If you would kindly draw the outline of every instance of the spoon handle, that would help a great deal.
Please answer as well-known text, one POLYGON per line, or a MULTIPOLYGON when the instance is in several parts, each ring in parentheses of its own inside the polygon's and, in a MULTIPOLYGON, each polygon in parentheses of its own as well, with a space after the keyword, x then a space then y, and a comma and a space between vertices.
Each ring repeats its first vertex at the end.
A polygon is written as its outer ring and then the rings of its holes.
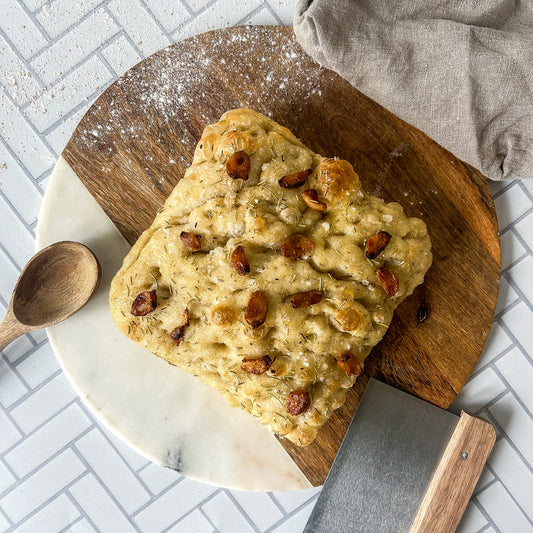
POLYGON ((2 351, 13 341, 20 336, 34 329, 30 326, 25 325, 19 322, 12 313, 9 308, 7 313, 0 325, 0 351, 2 351))

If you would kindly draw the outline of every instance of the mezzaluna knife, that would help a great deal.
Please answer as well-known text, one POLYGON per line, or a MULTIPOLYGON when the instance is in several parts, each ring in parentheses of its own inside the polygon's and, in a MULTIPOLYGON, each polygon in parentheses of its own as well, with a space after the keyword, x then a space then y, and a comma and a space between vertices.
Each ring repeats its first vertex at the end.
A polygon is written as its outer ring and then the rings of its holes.
POLYGON ((412 533, 416 532, 447 533, 455 531, 495 441, 496 436, 493 426, 486 421, 463 412, 460 417, 383 383, 371 378, 333 464, 303 533, 412 533))

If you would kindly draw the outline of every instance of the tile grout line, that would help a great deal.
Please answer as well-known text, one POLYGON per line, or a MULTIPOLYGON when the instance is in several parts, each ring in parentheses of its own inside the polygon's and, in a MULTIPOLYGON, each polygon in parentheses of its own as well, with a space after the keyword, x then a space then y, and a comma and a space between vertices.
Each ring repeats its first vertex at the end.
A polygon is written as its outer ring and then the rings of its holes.
MULTIPOLYGON (((53 415, 48 418, 29 432, 24 432, 12 417, 11 413, 5 411, 5 414, 10 415, 10 420, 16 425, 17 429, 19 429, 23 436, 23 441, 25 441, 47 425, 50 422, 69 408, 74 404, 77 404, 78 398, 76 397, 65 405, 53 413, 53 415)), ((3 453, 4 460, 6 460, 6 455, 8 455, 20 445, 20 442, 17 443, 8 448, 5 449, 3 453)))
POLYGON ((146 3, 145 0, 138 0, 141 6, 142 6, 155 22, 157 26, 165 37, 167 38, 169 42, 167 46, 169 46, 173 44, 173 40, 170 35, 163 26, 150 8, 146 3))
POLYGON ((277 507, 280 511, 284 519, 286 518, 287 514, 286 510, 283 507, 280 503, 275 497, 273 493, 273 491, 270 491, 266 493, 270 499, 277 507))
POLYGON ((240 504, 236 498, 235 498, 230 489, 224 489, 224 493, 235 506, 239 511, 243 517, 249 524, 256 533, 261 533, 261 530, 256 525, 248 514, 240 504))
MULTIPOLYGON (((33 68, 30 64, 31 57, 27 59, 20 55, 18 48, 14 45, 9 37, 5 34, 4 30, 0 26, 0 35, 8 44, 10 48, 16 56, 24 65, 28 70, 37 82, 39 86, 39 90, 45 90, 46 85, 40 76, 33 68)), ((21 108, 19 107, 26 104, 17 105, 17 108, 21 108)), ((48 44, 49 40, 46 39, 48 44)))
POLYGON ((65 486, 60 489, 54 493, 42 503, 38 506, 33 509, 28 514, 23 517, 22 521, 18 521, 16 524, 16 528, 18 529, 20 525, 26 522, 30 519, 42 509, 48 505, 62 493, 70 487, 73 484, 77 482, 86 475, 86 472, 83 472, 77 476, 70 482, 65 486))
MULTIPOLYGON (((527 361, 533 366, 533 358, 529 354, 523 347, 520 342, 519 342, 503 320, 499 323, 500 327, 504 330, 506 334, 521 350, 527 361)), ((511 309, 517 306, 522 301, 518 298, 517 305, 512 306, 511 309)))
MULTIPOLYGON (((533 423, 533 414, 525 404, 520 396, 517 395, 515 390, 511 387, 509 383, 505 378, 505 377, 500 371, 498 367, 494 366, 493 371, 497 374, 500 379, 506 386, 508 391, 520 405, 525 412, 533 423)), ((530 468, 533 474, 533 464, 530 468)))
MULTIPOLYGON (((27 481, 35 475, 45 466, 61 455, 61 454, 70 449, 72 450, 72 447, 79 438, 81 438, 91 431, 91 427, 88 427, 77 435, 73 440, 55 451, 49 457, 45 459, 35 467, 31 470, 22 476, 17 475, 18 485, 19 485, 27 481)), ((10 490, 6 490, 0 494, 0 499, 4 498, 15 489, 11 488, 10 490)), ((10 466, 6 459, 4 457, 4 462, 10 466)))
POLYGON ((519 231, 516 228, 514 224, 510 229, 510 230, 527 252, 521 257, 529 256, 533 254, 533 251, 528 244, 523 238, 519 231))
POLYGON ((197 507, 193 507, 190 509, 184 514, 169 525, 163 529, 162 529, 160 533, 166 533, 171 529, 184 520, 195 511, 199 509, 197 507))
POLYGON ((201 515, 203 515, 203 516, 213 528, 213 533, 219 533, 219 530, 215 525, 210 518, 200 506, 198 509, 201 515))
POLYGON ((268 1, 264 0, 262 0, 262 2, 267 11, 269 12, 280 26, 285 26, 277 14, 272 8, 268 1))
MULTIPOLYGON (((220 487, 216 488, 216 486, 214 491, 199 502, 186 513, 173 522, 162 530, 162 533, 167 531, 178 523, 182 521, 187 515, 191 514, 194 510, 198 510, 203 511, 202 507, 217 495, 221 493, 224 489, 220 487)), ((209 519, 209 518, 204 511, 205 516, 209 519)), ((211 520, 208 521, 211 523, 211 520)))
POLYGON ((520 215, 515 219, 502 228, 499 229, 499 234, 503 233, 507 231, 519 223, 533 212, 533 206, 528 208, 525 212, 520 215))
POLYGON ((275 529, 276 529, 285 522, 291 518, 296 515, 311 503, 313 503, 313 508, 321 492, 318 492, 312 496, 307 500, 298 506, 277 522, 264 531, 264 533, 274 533, 275 529))
POLYGON ((146 59, 145 55, 131 37, 128 32, 124 29, 115 16, 109 9, 107 4, 104 8, 106 12, 122 31, 125 38, 138 54, 141 58, 141 60, 146 59))
MULTIPOLYGON (((133 526, 138 533, 142 533, 133 521, 133 513, 128 513, 112 492, 87 460, 83 454, 78 448, 76 444, 84 435, 80 435, 80 437, 70 443, 70 448, 86 469, 86 473, 90 473, 98 482, 104 492, 108 495, 110 499, 117 507, 123 515, 126 520, 133 526)), ((87 430, 86 434, 95 429, 93 426, 87 430)), ((150 493, 147 494, 150 498, 150 493)))
POLYGON ((28 126, 33 132, 36 136, 42 142, 44 146, 52 155, 56 155, 54 150, 50 146, 45 138, 44 133, 39 132, 37 128, 34 125, 32 121, 27 118, 21 106, 17 106, 9 93, 4 90, 3 93, 9 100, 12 105, 17 108, 19 116, 28 126))
MULTIPOLYGON (((87 517, 80 513, 80 516, 71 522, 66 526, 57 533, 66 533, 79 523, 84 519, 87 519, 87 517)), ((70 500, 70 503, 74 504, 69 496, 66 492, 62 493, 70 500)), ((80 509, 77 510, 80 511, 80 509)))
POLYGON ((518 180, 518 184, 527 197, 528 197, 532 204, 533 204, 533 193, 531 193, 521 180, 518 180))
MULTIPOLYGON (((467 382, 472 380, 481 374, 487 369, 492 368, 492 364, 502 359, 505 355, 511 351, 516 347, 517 347, 516 343, 512 343, 505 348, 497 355, 492 358, 492 359, 482 366, 474 369, 474 370, 470 375, 467 382)), ((483 355, 483 353, 481 354, 480 359, 483 355)))
MULTIPOLYGON (((54 37, 50 36, 47 31, 43 28, 43 30, 48 38, 49 46, 38 51, 29 58, 27 62, 32 62, 40 57, 44 53, 68 35, 70 35, 83 23, 101 9, 106 2, 106 0, 101 0, 101 2, 92 8, 86 14, 79 18, 71 25, 54 37)), ((35 15, 31 20, 43 27, 35 15)), ((36 11, 36 14, 44 12, 44 5, 36 11)), ((65 73, 62 73, 61 77, 65 77, 65 73)))
MULTIPOLYGON (((527 514, 520 504, 511 493, 504 483, 500 480, 498 476, 495 475, 494 470, 492 473, 501 485, 509 497, 515 504, 521 513, 524 515, 525 519, 529 522, 533 529, 533 521, 527 514)), ((510 439, 506 439, 508 443, 510 439)))
MULTIPOLYGON (((180 477, 167 487, 166 487, 155 496, 155 494, 150 502, 147 502, 141 506, 131 515, 134 519, 140 514, 154 502, 156 497, 158 499, 181 483, 187 478, 180 474, 180 477)), ((151 495, 151 490, 150 493, 151 495)))
MULTIPOLYGON (((500 190, 493 194, 492 193, 493 201, 494 201, 501 196, 510 189, 511 189, 514 184, 514 181, 510 181, 510 182, 505 184, 500 190)), ((504 181, 506 180, 501 180, 504 181)), ((497 182, 500 183, 502 182, 497 182)))

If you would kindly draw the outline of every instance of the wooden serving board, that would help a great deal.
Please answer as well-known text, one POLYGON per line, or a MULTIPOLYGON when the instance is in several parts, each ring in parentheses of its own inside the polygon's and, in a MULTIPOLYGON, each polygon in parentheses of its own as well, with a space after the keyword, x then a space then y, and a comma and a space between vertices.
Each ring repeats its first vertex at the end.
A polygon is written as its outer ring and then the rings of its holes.
POLYGON ((422 133, 369 99, 336 74, 319 66, 301 50, 290 27, 252 27, 232 28, 203 34, 172 46, 141 62, 106 90, 83 118, 62 154, 131 245, 152 221, 154 215, 190 164, 196 144, 205 125, 216 121, 228 108, 249 107, 266 114, 294 132, 311 149, 323 155, 344 157, 354 165, 366 190, 388 201, 400 201, 408 215, 420 217, 427 223, 433 246, 434 262, 422 286, 398 308, 386 337, 378 344, 367 361, 364 374, 350 391, 345 405, 337 410, 311 446, 300 448, 283 439, 279 440, 314 486, 323 483, 370 375, 446 409, 466 382, 479 357, 492 324, 500 277, 500 249, 494 205, 485 178, 422 133))

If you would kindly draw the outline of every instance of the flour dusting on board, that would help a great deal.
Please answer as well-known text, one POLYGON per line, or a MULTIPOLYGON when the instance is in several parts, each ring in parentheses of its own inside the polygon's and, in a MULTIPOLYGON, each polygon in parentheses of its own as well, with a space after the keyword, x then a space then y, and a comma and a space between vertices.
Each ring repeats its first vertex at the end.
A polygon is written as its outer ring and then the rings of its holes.
MULTIPOLYGON (((190 164, 196 143, 206 125, 216 122, 226 110, 244 107, 252 108, 282 122, 300 136, 312 131, 304 117, 311 109, 320 109, 325 79, 336 75, 318 66, 302 50, 289 31, 275 32, 269 27, 244 26, 227 31, 218 31, 193 37, 162 50, 138 64, 107 89, 104 103, 97 101, 80 124, 74 137, 79 150, 90 153, 101 160, 101 173, 115 177, 117 172, 138 176, 154 190, 167 196, 190 164)), ((318 131, 313 130, 309 137, 320 138, 318 131)))
MULTIPOLYGON (((217 99, 216 87, 220 84, 238 86, 240 95, 234 100, 234 107, 250 107, 269 115, 272 101, 289 101, 294 112, 307 105, 310 98, 322 95, 319 78, 324 69, 306 70, 308 61, 302 61, 304 53, 293 39, 272 40, 266 48, 264 36, 254 28, 245 26, 230 35, 219 31, 206 48, 198 47, 204 41, 201 35, 160 51, 139 64, 116 81, 117 86, 128 85, 128 93, 135 92, 138 96, 138 101, 145 122, 163 118, 171 130, 175 119, 186 120, 191 112, 203 119, 205 125, 219 119, 219 113, 214 117, 212 105, 217 99), (286 74, 279 76, 279 62, 283 62, 286 74), (228 52, 222 59, 216 52, 224 48, 228 52), (262 50, 261 57, 248 58, 262 50), (256 69, 257 63, 261 64, 261 70, 256 69)), ((131 124, 129 128, 124 128, 119 132, 125 136, 137 137, 140 133, 136 124, 131 124)), ((118 100, 111 112, 111 116, 118 119, 125 109, 118 100)), ((99 134, 93 130, 84 132, 88 143, 99 134)), ((102 123, 96 127, 109 130, 110 124, 102 123)))

